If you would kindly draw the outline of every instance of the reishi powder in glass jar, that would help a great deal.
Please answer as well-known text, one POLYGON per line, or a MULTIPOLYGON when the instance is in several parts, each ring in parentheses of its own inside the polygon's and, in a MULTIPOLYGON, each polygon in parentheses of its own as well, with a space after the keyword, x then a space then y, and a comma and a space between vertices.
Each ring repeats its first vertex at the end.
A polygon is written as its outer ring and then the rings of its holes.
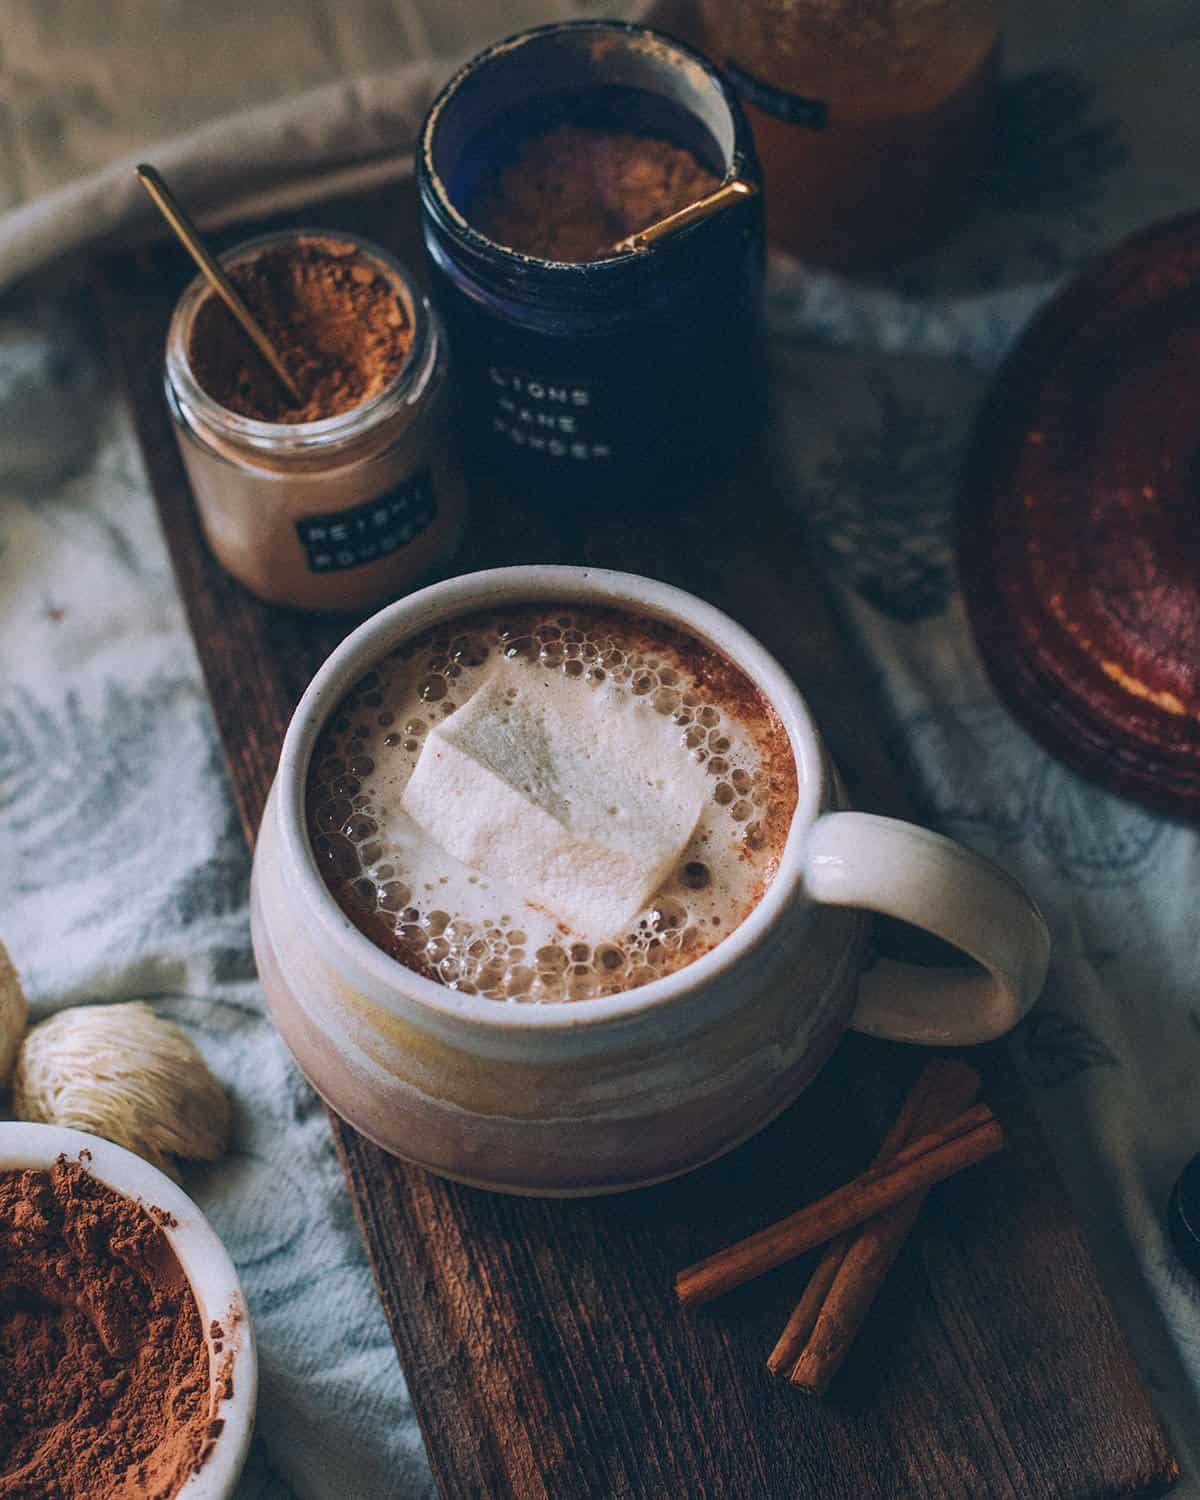
POLYGON ((166 392, 178 442, 209 545, 226 569, 264 600, 316 610, 361 610, 393 600, 454 551, 461 532, 466 496, 451 427, 452 401, 445 340, 437 316, 392 256, 363 240, 340 232, 297 229, 248 241, 222 257, 226 269, 305 397, 294 407, 221 303, 199 278, 187 288, 173 316, 167 340, 166 392))

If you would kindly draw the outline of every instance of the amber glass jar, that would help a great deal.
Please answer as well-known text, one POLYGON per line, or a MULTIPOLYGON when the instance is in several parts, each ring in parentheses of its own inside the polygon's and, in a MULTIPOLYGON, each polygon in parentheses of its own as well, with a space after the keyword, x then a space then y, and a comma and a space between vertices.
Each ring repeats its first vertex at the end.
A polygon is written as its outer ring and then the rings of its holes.
POLYGON ((991 123, 1000 26, 999 0, 737 0, 703 0, 706 48, 733 81, 752 126, 766 186, 768 236, 776 244, 814 262, 839 267, 882 266, 933 238, 949 219, 985 149, 991 123))

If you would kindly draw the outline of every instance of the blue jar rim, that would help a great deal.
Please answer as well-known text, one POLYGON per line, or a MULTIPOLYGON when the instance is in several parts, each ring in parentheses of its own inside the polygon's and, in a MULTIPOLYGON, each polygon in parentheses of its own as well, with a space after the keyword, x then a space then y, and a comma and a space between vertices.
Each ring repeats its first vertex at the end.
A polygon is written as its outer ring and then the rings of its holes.
POLYGON ((538 299, 559 294, 569 299, 592 294, 605 296, 646 274, 647 267, 661 268, 666 262, 684 263, 702 242, 718 247, 726 236, 734 240, 733 227, 756 224, 762 213, 761 192, 671 235, 645 249, 623 252, 592 261, 556 261, 526 254, 489 238, 476 228, 453 203, 432 159, 439 118, 462 84, 517 47, 550 35, 590 32, 641 39, 662 45, 702 72, 728 111, 733 143, 722 183, 739 178, 762 184, 751 129, 732 84, 711 59, 672 35, 635 22, 583 18, 535 26, 491 43, 461 66, 436 95, 421 126, 415 155, 418 192, 427 229, 432 228, 464 268, 477 270, 487 280, 500 279, 513 292, 535 281, 538 299))

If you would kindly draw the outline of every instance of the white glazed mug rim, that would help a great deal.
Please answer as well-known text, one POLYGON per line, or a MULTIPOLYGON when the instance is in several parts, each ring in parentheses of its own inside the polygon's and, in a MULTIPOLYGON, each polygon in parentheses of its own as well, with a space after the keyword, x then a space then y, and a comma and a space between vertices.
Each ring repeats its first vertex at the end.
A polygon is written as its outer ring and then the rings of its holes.
POLYGON ((803 848, 820 811, 825 791, 823 746, 813 717, 792 678, 758 640, 723 612, 682 589, 634 574, 576 565, 536 564, 484 570, 441 580, 378 611, 349 634, 326 659, 303 694, 286 731, 275 781, 275 816, 294 893, 334 951, 345 952, 372 982, 372 1002, 396 1013, 405 1004, 481 1029, 515 1032, 565 1032, 622 1021, 687 1000, 741 960, 767 938, 792 907, 809 899, 804 890, 803 848), (763 896, 743 921, 709 952, 665 977, 612 996, 557 1003, 516 1004, 463 993, 412 972, 370 940, 346 916, 322 879, 307 835, 306 786, 310 757, 322 727, 353 685, 397 645, 437 623, 483 608, 541 602, 593 604, 666 620, 719 650, 765 694, 787 731, 797 772, 797 802, 777 871, 763 896))

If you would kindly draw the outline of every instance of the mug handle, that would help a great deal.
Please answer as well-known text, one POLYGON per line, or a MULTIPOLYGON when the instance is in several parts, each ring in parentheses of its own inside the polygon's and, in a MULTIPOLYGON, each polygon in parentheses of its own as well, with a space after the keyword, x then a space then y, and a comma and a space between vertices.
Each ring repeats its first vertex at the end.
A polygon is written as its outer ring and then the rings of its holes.
POLYGON ((915 965, 881 957, 861 974, 857 1006, 849 1024, 858 1031, 895 1040, 933 1045, 971 1045, 992 1040, 1015 1027, 1036 1000, 1046 977, 1050 935, 1041 913, 1019 884, 1000 867, 951 840, 905 821, 851 811, 825 813, 813 826, 805 856, 805 882, 810 897, 818 903, 868 909, 911 924, 963 950, 979 967, 972 971, 915 965))

